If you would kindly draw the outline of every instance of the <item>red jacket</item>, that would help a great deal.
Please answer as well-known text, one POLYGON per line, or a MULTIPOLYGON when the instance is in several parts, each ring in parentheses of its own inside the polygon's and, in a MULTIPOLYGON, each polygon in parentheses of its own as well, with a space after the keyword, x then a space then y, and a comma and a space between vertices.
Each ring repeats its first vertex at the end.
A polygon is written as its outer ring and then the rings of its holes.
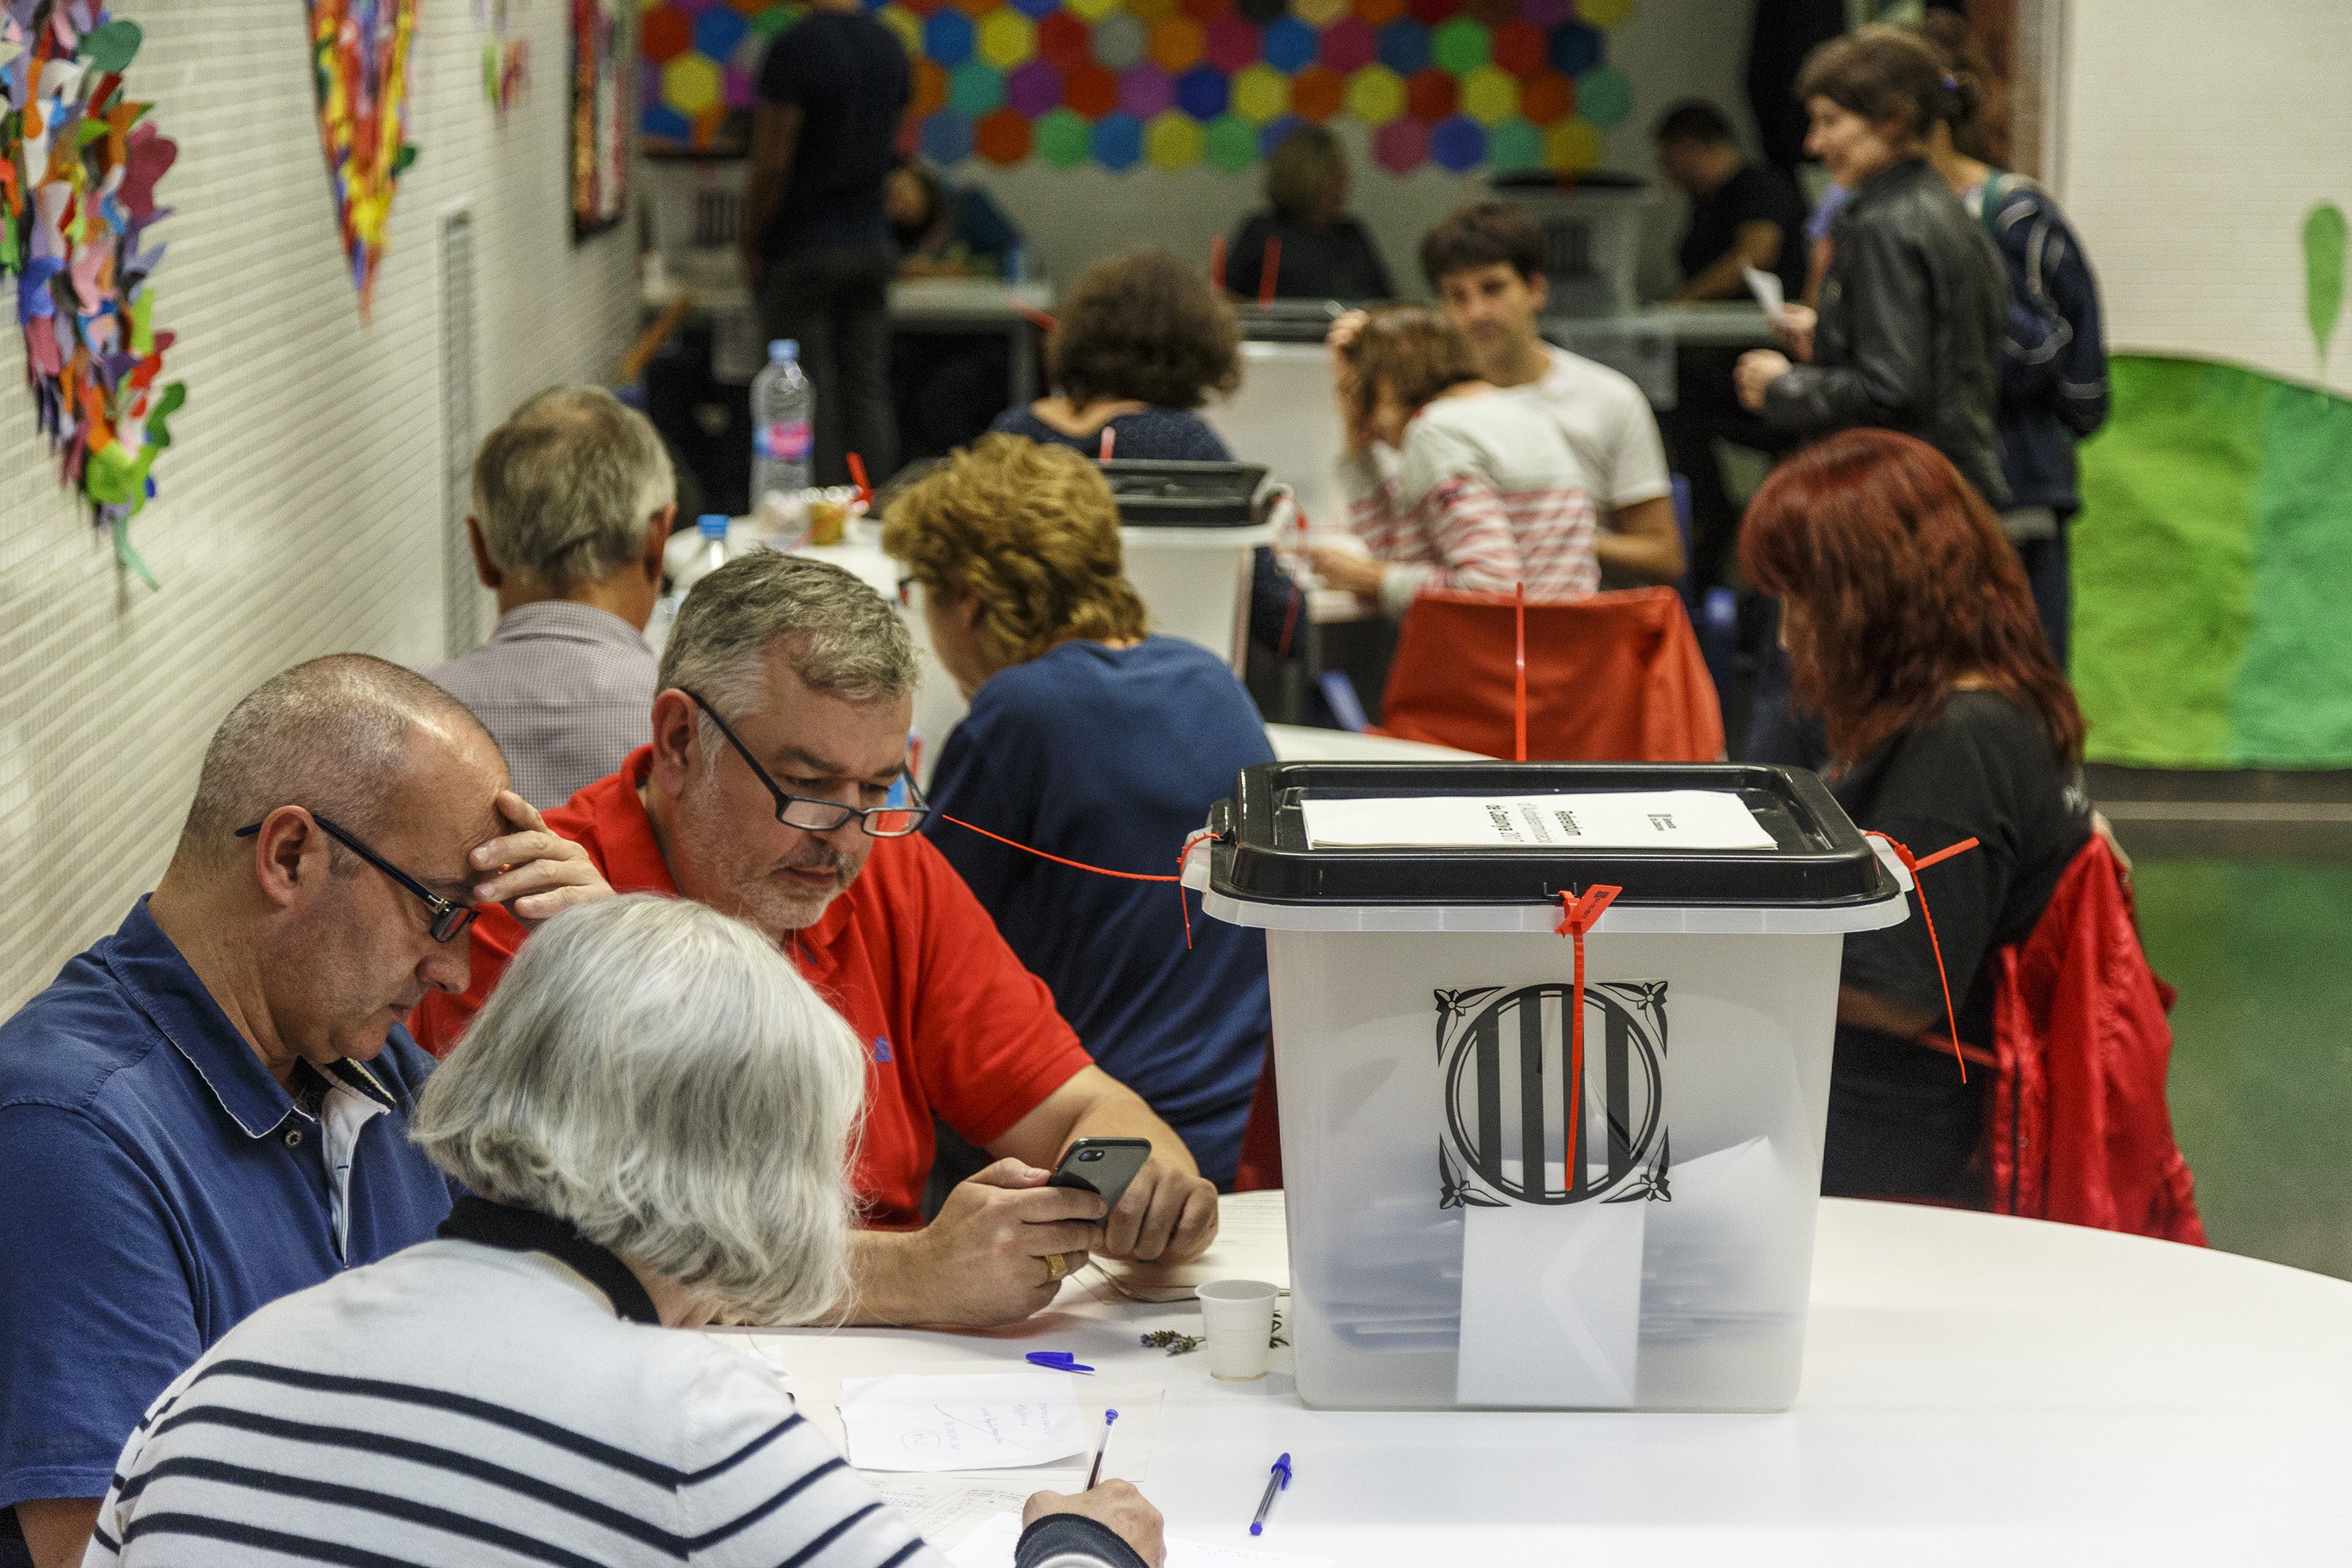
POLYGON ((2119 866, 2104 838, 2095 834, 2073 860, 2029 938, 1994 952, 1994 1077, 1987 1127, 1990 1202, 1994 1211, 2205 1245, 2189 1167, 2174 1139, 2165 1091, 2172 1040, 2166 1016, 2172 993, 2152 973, 2139 942, 2130 896, 2119 866))

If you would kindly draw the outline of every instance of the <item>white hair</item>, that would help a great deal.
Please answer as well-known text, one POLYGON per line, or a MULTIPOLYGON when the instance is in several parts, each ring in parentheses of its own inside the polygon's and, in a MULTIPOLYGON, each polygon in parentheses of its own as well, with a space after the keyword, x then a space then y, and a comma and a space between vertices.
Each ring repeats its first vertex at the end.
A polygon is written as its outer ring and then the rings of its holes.
POLYGON ((560 384, 528 400, 482 442, 472 469, 472 507, 488 553, 501 570, 561 595, 580 583, 604 583, 634 563, 643 552, 650 519, 676 500, 676 479, 667 453, 650 421, 599 386, 560 384))
POLYGON ((846 1298, 846 1232, 854 1205, 847 1176, 850 1138, 862 1102, 865 1061, 854 1031, 808 986, 772 942, 745 924, 691 901, 638 895, 601 900, 560 913, 530 937, 454 1053, 426 1081, 411 1136, 437 1166, 479 1194, 567 1220, 590 1239, 760 1322, 806 1322, 846 1298))

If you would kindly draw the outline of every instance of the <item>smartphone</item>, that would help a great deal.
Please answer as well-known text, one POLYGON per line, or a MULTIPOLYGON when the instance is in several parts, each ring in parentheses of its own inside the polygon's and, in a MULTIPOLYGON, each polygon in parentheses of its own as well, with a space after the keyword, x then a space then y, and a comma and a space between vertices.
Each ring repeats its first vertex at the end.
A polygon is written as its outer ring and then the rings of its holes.
POLYGON ((1115 1209, 1123 1194, 1151 1153, 1150 1140, 1131 1138, 1088 1138, 1076 1142, 1066 1153, 1046 1184, 1091 1190, 1103 1197, 1107 1210, 1115 1209))

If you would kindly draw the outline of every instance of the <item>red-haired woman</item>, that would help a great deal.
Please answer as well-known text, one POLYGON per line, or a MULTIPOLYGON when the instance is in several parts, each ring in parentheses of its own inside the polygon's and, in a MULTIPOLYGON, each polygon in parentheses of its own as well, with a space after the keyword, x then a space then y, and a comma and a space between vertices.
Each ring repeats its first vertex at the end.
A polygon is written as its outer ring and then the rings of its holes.
MULTIPOLYGON (((1998 947, 2027 937, 2094 826, 2079 774, 2085 727, 2073 692, 2050 656, 2021 567, 1988 505, 1937 450, 1911 437, 1871 428, 1838 434, 1785 460, 1758 493, 1744 520, 1739 559, 1749 582, 1779 598, 1797 699, 1827 717, 1831 788, 1858 826, 1887 834, 1922 856, 1972 837, 1981 845, 1925 873, 1927 891, 1963 1040, 1989 1045, 1992 991, 1987 961, 1998 947)), ((1983 1084, 1963 1084, 1951 1054, 1921 1043, 1946 1031, 1943 994, 1927 931, 1916 908, 1905 924, 1846 939, 1822 1190, 1830 1194, 1921 1198, 1983 1206, 1986 1177, 1978 1162, 1983 1084)))

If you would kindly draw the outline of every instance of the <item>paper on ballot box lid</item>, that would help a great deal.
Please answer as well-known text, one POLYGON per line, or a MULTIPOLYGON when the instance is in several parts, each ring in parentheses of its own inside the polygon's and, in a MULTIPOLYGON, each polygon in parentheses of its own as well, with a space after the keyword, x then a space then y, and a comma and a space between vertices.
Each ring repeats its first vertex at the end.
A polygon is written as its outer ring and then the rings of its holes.
POLYGON ((1774 850, 1776 842, 1737 794, 1726 791, 1682 790, 1514 795, 1444 795, 1398 798, 1307 799, 1301 805, 1310 846, 1379 846, 1532 850, 1553 848, 1774 850))

